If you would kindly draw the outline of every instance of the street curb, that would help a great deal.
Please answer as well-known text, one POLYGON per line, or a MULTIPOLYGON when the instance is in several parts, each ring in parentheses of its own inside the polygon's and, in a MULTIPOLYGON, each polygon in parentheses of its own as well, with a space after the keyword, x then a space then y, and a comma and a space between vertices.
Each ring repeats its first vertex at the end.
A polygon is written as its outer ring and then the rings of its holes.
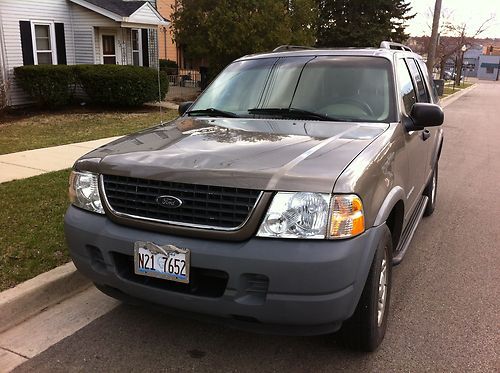
POLYGON ((477 83, 474 83, 474 84, 452 95, 445 98, 441 99, 441 106, 444 108, 451 104, 473 89, 477 87, 477 83))
POLYGON ((73 263, 69 262, 52 270, 41 274, 34 278, 20 284, 15 287, 4 291, 0 293, 0 333, 14 326, 39 313, 48 307, 58 303, 89 287, 91 283, 79 273, 73 263))

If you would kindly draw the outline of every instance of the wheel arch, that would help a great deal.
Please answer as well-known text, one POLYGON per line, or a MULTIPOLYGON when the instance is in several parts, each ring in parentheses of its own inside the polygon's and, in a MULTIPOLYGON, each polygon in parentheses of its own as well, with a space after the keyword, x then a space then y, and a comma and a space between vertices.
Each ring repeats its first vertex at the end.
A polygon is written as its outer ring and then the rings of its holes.
POLYGON ((385 223, 388 227, 391 233, 393 246, 393 250, 396 250, 398 244, 400 239, 403 227, 405 207, 404 201, 405 197, 404 190, 398 186, 391 190, 385 199, 378 213, 373 226, 377 226, 385 223))

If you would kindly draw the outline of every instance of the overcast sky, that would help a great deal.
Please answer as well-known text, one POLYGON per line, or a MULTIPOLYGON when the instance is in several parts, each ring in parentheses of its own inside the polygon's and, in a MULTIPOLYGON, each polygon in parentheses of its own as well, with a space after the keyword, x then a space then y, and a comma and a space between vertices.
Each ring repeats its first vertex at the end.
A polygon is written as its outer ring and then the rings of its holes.
MULTIPOLYGON (((479 37, 495 37, 500 38, 500 0, 442 0, 442 10, 451 19, 458 24, 467 23, 467 31, 474 33, 482 23, 491 16, 494 15, 495 19, 489 23, 490 27, 479 37)), ((413 9, 412 12, 417 13, 416 17, 408 22, 407 32, 412 36, 430 35, 430 26, 432 22, 432 12, 428 12, 430 8, 434 9, 435 0, 409 0, 413 9)))

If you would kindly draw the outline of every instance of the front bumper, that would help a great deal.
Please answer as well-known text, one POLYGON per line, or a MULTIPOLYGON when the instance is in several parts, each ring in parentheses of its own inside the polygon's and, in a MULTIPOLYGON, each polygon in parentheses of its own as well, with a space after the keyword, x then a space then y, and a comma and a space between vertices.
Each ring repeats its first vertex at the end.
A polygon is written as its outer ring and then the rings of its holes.
POLYGON ((219 241, 176 236, 136 229, 115 224, 104 216, 90 213, 71 206, 65 215, 65 233, 72 258, 78 269, 102 289, 116 297, 138 299, 187 313, 210 315, 233 326, 287 334, 321 334, 334 331, 340 327, 341 323, 353 314, 365 283, 377 243, 382 232, 380 227, 371 228, 361 235, 352 239, 335 241, 317 240, 289 240, 253 238, 242 242, 219 241), (186 285, 139 276, 133 273, 133 250, 135 241, 150 241, 160 245, 171 244, 191 250, 192 285, 186 285))

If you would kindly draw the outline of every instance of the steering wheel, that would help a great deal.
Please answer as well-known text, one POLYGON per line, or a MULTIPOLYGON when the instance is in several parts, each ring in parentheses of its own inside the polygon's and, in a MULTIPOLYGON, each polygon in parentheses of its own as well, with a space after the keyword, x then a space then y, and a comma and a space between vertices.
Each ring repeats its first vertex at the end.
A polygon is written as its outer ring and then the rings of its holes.
POLYGON ((371 107, 365 102, 356 99, 351 97, 343 97, 345 98, 341 98, 337 99, 333 102, 330 104, 344 103, 348 104, 352 104, 357 107, 364 111, 367 115, 371 116, 375 115, 371 107))

